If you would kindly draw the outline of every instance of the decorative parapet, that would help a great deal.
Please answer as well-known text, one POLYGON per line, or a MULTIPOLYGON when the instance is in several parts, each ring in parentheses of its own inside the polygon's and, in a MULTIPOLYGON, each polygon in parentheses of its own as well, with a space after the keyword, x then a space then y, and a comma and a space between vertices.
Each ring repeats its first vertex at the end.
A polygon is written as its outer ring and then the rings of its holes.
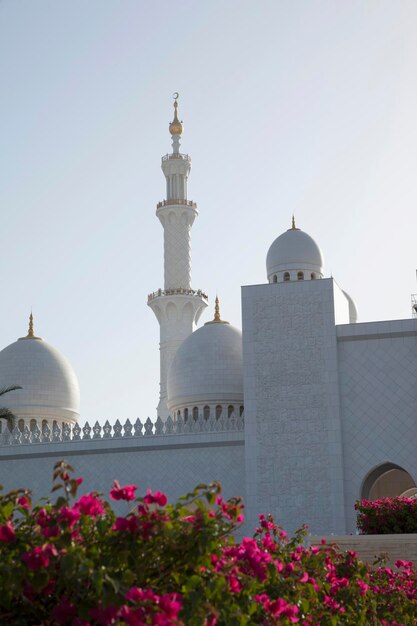
POLYGON ((26 425, 22 431, 16 426, 11 432, 6 426, 0 436, 0 446, 8 446, 47 443, 71 442, 91 440, 126 439, 149 437, 167 437, 175 435, 229 432, 244 431, 244 416, 217 419, 213 418, 205 419, 201 415, 195 421, 192 417, 185 421, 180 417, 174 421, 170 416, 164 423, 158 416, 156 422, 152 422, 149 417, 143 424, 139 418, 133 423, 128 419, 123 426, 118 419, 112 426, 107 420, 103 427, 97 422, 91 427, 87 421, 82 428, 77 424, 73 425, 65 424, 59 425, 55 423, 52 427, 48 424, 42 424, 43 420, 39 420, 31 429, 26 425))
POLYGON ((157 203, 157 209, 167 206, 181 205, 188 206, 194 209, 198 208, 197 207, 197 203, 191 200, 183 199, 170 199, 168 200, 164 200, 157 203))
POLYGON ((189 295, 198 297, 202 298, 206 301, 208 301, 208 296, 201 289, 197 290, 189 289, 176 288, 174 289, 159 289, 152 293, 148 294, 148 302, 149 302, 158 297, 164 296, 177 295, 181 295, 179 296, 185 295, 189 296, 189 295))

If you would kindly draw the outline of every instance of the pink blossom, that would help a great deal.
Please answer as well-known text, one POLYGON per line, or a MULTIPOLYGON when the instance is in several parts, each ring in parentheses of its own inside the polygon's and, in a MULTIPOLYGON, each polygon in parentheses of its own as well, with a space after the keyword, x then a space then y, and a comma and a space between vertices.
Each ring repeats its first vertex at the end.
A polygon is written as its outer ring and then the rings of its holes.
POLYGON ((15 532, 11 521, 9 521, 4 525, 0 526, 0 541, 4 542, 5 543, 9 543, 15 540, 16 538, 15 532))
POLYGON ((30 570, 35 571, 43 567, 48 567, 49 563, 49 555, 43 547, 36 547, 30 551, 23 554, 22 559, 26 565, 30 570))
POLYGON ((26 496, 22 496, 18 498, 17 503, 20 507, 27 509, 30 509, 30 501, 26 496))
POLYGON ((132 515, 125 518, 121 517, 116 518, 115 522, 112 528, 112 530, 119 532, 129 532, 133 533, 138 531, 139 527, 139 519, 135 516, 132 515))
POLYGON ((138 486, 134 485, 128 485, 121 487, 118 481, 114 479, 114 485, 110 492, 110 498, 114 500, 120 500, 131 501, 135 499, 135 492, 138 486))
POLYGON ((52 609, 52 616, 55 621, 59 624, 67 624, 69 620, 75 617, 76 609, 74 605, 68 600, 67 596, 62 596, 60 600, 59 604, 52 609))
POLYGON ((160 492, 161 491, 156 491, 153 495, 151 490, 149 489, 148 488, 146 496, 144 498, 144 503, 149 505, 155 503, 159 505, 160 506, 164 506, 166 505, 168 500, 166 495, 160 492))
POLYGON ((94 518, 105 513, 105 510, 102 503, 98 497, 91 493, 82 496, 74 505, 74 508, 79 510, 83 514, 94 518))
POLYGON ((78 509, 70 508, 65 506, 61 508, 58 518, 58 522, 66 522, 71 530, 75 524, 79 519, 81 515, 78 509))

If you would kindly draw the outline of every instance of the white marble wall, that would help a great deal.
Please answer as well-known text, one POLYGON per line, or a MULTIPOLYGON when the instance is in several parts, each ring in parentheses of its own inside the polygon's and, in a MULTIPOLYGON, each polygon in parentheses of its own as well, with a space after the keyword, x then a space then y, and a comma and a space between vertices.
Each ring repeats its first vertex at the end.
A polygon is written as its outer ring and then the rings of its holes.
POLYGON ((417 319, 366 323, 337 326, 340 389, 343 420, 345 494, 345 505, 347 521, 347 529, 350 533, 355 530, 354 502, 361 497, 362 486, 367 474, 384 463, 394 463, 409 472, 417 484, 417 319))
POLYGON ((334 289, 339 290, 332 279, 243 287, 242 293, 245 421, 246 490, 249 512, 274 513, 278 522, 290 531, 306 521, 310 526, 311 532, 344 532, 343 474, 334 301, 334 289))
POLYGON ((140 437, 73 441, 1 446, 0 451, 0 482, 6 490, 19 487, 32 488, 36 499, 49 494, 51 486, 53 464, 58 460, 63 459, 72 464, 78 475, 85 478, 80 493, 95 490, 108 494, 114 479, 118 479, 121 484, 138 484, 138 494, 145 494, 147 488, 162 490, 173 500, 193 489, 198 483, 207 483, 217 480, 222 483, 225 496, 245 495, 244 474, 244 441, 242 432, 207 433, 140 437))

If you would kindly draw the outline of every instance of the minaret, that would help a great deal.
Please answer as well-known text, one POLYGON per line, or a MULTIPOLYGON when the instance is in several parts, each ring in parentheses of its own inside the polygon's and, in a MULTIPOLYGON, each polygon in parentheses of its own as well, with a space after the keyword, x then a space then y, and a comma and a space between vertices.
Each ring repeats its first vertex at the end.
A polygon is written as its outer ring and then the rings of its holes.
POLYGON ((148 304, 155 314, 160 325, 160 396, 157 413, 164 421, 168 418, 167 397, 167 374, 178 346, 192 333, 202 312, 207 305, 208 297, 200 290, 192 290, 191 285, 191 252, 190 231, 195 218, 198 214, 196 203, 187 199, 187 182, 191 167, 191 160, 188 155, 180 153, 180 139, 184 128, 178 117, 178 93, 174 93, 174 118, 169 127, 172 139, 172 153, 163 157, 161 166, 166 179, 166 199, 158 203, 156 213, 164 229, 164 289, 160 289, 148 296, 148 304))

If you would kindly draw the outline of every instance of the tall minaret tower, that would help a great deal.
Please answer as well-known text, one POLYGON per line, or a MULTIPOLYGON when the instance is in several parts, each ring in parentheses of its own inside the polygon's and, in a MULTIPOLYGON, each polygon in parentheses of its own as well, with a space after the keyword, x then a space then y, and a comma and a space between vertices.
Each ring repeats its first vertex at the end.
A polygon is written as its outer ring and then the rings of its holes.
POLYGON ((167 397, 167 374, 178 346, 192 333, 202 312, 207 305, 208 297, 200 290, 192 290, 191 285, 191 252, 190 231, 195 218, 198 214, 196 203, 187 199, 187 182, 191 167, 191 160, 188 155, 180 153, 180 139, 184 128, 178 117, 178 93, 174 93, 174 118, 169 127, 172 138, 172 153, 163 157, 161 166, 166 179, 166 199, 158 203, 156 213, 164 229, 164 289, 160 289, 148 296, 148 304, 155 314, 160 325, 160 396, 157 413, 164 421, 168 418, 167 397))

